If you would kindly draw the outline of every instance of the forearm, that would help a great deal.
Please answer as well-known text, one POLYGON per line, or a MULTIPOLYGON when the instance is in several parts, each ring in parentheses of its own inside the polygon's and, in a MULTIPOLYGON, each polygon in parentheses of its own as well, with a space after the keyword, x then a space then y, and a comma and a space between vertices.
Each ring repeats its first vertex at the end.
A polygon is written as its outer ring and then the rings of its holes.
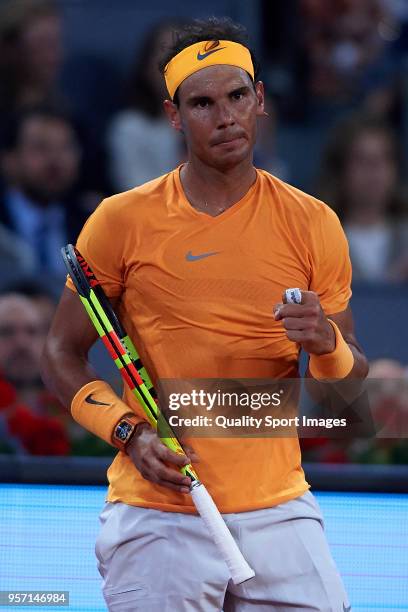
MULTIPOLYGON (((341 381, 350 380, 357 380, 364 381, 368 374, 369 365, 366 357, 359 347, 352 343, 347 343, 348 346, 352 353, 353 359, 354 360, 352 368, 349 372, 345 377, 341 378, 341 381)), ((321 380, 321 378, 313 376, 311 372, 310 367, 308 365, 306 376, 317 380, 321 380)), ((336 383, 340 380, 333 377, 333 383, 336 379, 336 383)))
POLYGON ((353 354, 354 362, 352 369, 348 375, 347 375, 346 379, 365 380, 368 374, 369 366, 368 361, 366 357, 359 347, 351 343, 347 343, 353 354))
POLYGON ((88 383, 99 378, 91 366, 87 358, 86 354, 73 353, 64 349, 51 339, 47 341, 42 360, 42 377, 45 384, 56 396, 63 405, 67 407, 71 407, 71 402, 78 390, 88 383))
MULTIPOLYGON (((311 372, 310 363, 310 359, 306 375, 310 381, 307 385, 308 392, 312 399, 318 404, 330 395, 334 406, 341 397, 341 407, 344 407, 344 401, 349 407, 361 396, 364 390, 364 381, 368 373, 368 361, 358 345, 353 342, 345 343, 352 356, 353 364, 351 369, 346 376, 341 377, 335 373, 335 369, 330 377, 316 375, 316 359, 318 363, 319 357, 314 356, 314 367, 311 372)), ((317 362, 317 370, 319 365, 317 362)))
POLYGON ((84 354, 79 355, 52 345, 52 342, 48 341, 43 360, 43 377, 46 384, 57 396, 64 405, 70 407, 73 418, 84 428, 111 444, 119 448, 123 448, 119 440, 115 437, 118 425, 125 420, 131 426, 135 426, 144 419, 133 413, 132 409, 118 397, 111 387, 105 382, 100 380, 93 370, 84 354))

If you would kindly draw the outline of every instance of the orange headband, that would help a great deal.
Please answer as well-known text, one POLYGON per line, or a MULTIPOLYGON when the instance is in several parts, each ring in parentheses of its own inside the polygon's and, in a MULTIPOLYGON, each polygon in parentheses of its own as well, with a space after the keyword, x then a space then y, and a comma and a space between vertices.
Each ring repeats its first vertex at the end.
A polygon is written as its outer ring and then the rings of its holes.
POLYGON ((184 49, 171 59, 169 63, 166 65, 164 73, 166 84, 169 94, 172 100, 179 85, 187 78, 196 72, 209 66, 223 64, 235 66, 242 68, 254 79, 254 70, 250 52, 245 46, 235 42, 224 40, 211 40, 196 43, 184 49))

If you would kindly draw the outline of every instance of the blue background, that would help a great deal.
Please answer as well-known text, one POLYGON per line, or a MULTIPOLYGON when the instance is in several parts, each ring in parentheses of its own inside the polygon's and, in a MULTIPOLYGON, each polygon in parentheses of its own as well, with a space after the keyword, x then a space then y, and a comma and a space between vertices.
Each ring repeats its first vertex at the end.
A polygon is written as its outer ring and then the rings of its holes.
MULTIPOLYGON (((0 484, 0 590, 64 590, 70 592, 70 607, 48 607, 43 610, 96 611, 106 610, 100 590, 101 584, 94 555, 94 545, 98 529, 98 516, 103 506, 106 491, 105 487, 0 484)), ((315 493, 325 517, 326 529, 332 552, 343 578, 354 610, 371 612, 408 610, 408 495, 357 493, 315 493)), ((27 609, 19 606, 9 610, 27 609)))

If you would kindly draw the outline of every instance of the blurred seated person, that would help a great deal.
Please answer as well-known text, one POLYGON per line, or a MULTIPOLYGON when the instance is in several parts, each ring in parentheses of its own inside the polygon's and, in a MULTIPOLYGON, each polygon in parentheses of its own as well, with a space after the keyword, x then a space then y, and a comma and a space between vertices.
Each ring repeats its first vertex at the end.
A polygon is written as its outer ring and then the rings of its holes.
POLYGON ((73 126, 65 116, 57 111, 46 108, 35 108, 21 112, 10 122, 3 138, 1 157, 2 178, 4 185, 3 192, 0 196, 0 223, 6 226, 29 245, 35 254, 37 268, 62 278, 65 274, 64 266, 60 254, 60 248, 68 242, 74 242, 84 219, 78 205, 78 198, 75 190, 79 175, 80 153, 79 146, 73 126))
POLYGON ((381 281, 403 281, 408 279, 408 266, 403 263, 407 261, 408 247, 408 209, 405 191, 401 184, 401 171, 396 137, 387 125, 374 118, 356 115, 341 120, 332 132, 323 157, 318 196, 328 203, 339 215, 348 238, 353 269, 353 280, 381 281))
POLYGON ((45 327, 42 313, 32 301, 23 295, 9 293, 0 295, 0 412, 3 421, 1 430, 14 436, 18 442, 18 449, 33 454, 68 454, 70 449, 68 434, 68 427, 71 421, 69 412, 46 392, 40 376, 39 364, 47 331, 45 327))
POLYGON ((108 115, 112 114, 117 88, 117 79, 111 77, 112 69, 100 58, 90 58, 86 55, 74 56, 65 54, 64 48, 62 15, 60 5, 54 0, 7 0, 0 3, 0 128, 4 127, 13 115, 31 107, 47 105, 67 112, 75 121, 81 141, 81 146, 86 164, 86 171, 81 174, 82 190, 87 192, 87 201, 83 204, 88 207, 88 215, 95 207, 96 201, 100 202, 107 186, 104 154, 101 136, 104 132, 108 115))
POLYGON ((354 440, 350 450, 351 459, 355 462, 374 464, 408 464, 408 367, 395 360, 382 358, 371 362, 367 382, 367 387, 369 391, 370 407, 376 426, 376 438, 354 440))
POLYGON ((0 224, 0 280, 8 280, 17 273, 20 274, 34 272, 36 259, 33 250, 23 240, 18 238, 15 234, 4 226, 0 224))
POLYGON ((168 172, 178 164, 183 154, 182 138, 170 127, 163 111, 163 100, 168 97, 158 66, 164 48, 170 45, 172 40, 172 25, 168 23, 161 23, 148 34, 141 48, 137 53, 136 60, 129 80, 126 107, 113 118, 107 133, 107 149, 109 161, 111 181, 115 191, 125 191, 168 172))
POLYGON ((279 156, 276 145, 277 145, 276 138, 279 127, 277 110, 272 97, 266 94, 265 99, 265 112, 258 132, 257 139, 254 151, 254 166, 262 168, 284 181, 287 182, 291 179, 289 165, 286 161, 279 156))
POLYGON ((12 114, 27 106, 49 103, 61 104, 62 98, 58 91, 58 81, 63 57, 62 46, 61 17, 56 3, 51 0, 10 0, 1 3, 0 10, 0 108, 2 116, 12 114))
POLYGON ((302 17, 302 43, 304 58, 307 68, 307 87, 312 107, 350 108, 357 103, 362 103, 365 98, 392 86, 398 69, 394 51, 395 42, 398 37, 398 24, 383 0, 331 0, 301 0, 300 6, 302 17))
POLYGON ((16 276, 12 279, 0 285, 0 294, 16 294, 28 298, 35 307, 41 316, 44 333, 47 334, 51 324, 55 311, 58 298, 58 288, 54 284, 49 282, 47 278, 43 276, 37 276, 25 274, 25 275, 16 276))

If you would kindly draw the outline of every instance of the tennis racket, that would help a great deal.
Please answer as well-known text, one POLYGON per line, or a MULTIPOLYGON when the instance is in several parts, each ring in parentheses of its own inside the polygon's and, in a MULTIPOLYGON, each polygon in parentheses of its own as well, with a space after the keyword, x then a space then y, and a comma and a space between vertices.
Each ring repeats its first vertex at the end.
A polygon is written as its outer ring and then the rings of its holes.
MULTIPOLYGON (((75 286, 81 301, 108 352, 119 370, 122 377, 140 404, 151 426, 157 430, 160 421, 160 436, 163 443, 173 451, 184 454, 182 446, 158 407, 156 392, 136 350, 89 265, 74 246, 68 245, 60 249, 69 274, 75 286)), ((256 575, 244 558, 210 495, 199 479, 193 467, 190 464, 181 468, 182 473, 191 478, 190 491, 194 505, 204 522, 229 570, 234 584, 240 584, 256 575)))

